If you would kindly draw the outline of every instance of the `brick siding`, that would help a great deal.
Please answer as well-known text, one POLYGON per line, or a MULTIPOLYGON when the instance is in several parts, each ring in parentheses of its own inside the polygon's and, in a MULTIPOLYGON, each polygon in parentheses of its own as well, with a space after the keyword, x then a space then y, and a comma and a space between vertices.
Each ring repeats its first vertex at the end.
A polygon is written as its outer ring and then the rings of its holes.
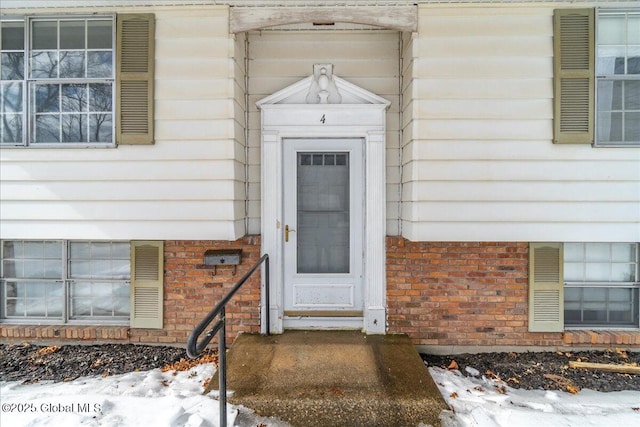
POLYGON ((563 333, 563 341, 565 345, 573 347, 619 347, 640 349, 640 333, 636 330, 568 330, 563 333))
MULTIPOLYGON (((416 345, 434 346, 511 347, 587 347, 591 348, 622 347, 640 347, 640 332, 636 330, 603 331, 569 330, 562 333, 528 333, 528 242, 413 242, 397 237, 387 237, 387 286, 388 332, 408 334, 416 345)), ((39 325, 0 324, 0 340, 4 342, 36 341, 123 342, 152 344, 185 345, 190 331, 213 307, 260 257, 260 236, 249 236, 235 241, 165 241, 164 329, 132 329, 127 326, 99 325, 39 325), (231 266, 218 267, 216 271, 204 265, 204 253, 211 249, 242 249, 242 263, 236 270, 231 266)), ((260 332, 260 271, 256 273, 227 306, 227 336, 230 344, 239 332, 260 332)))
POLYGON ((579 347, 640 346, 640 334, 637 330, 629 331, 566 331, 562 333, 528 333, 528 242, 413 242, 397 237, 387 237, 387 299, 389 332, 407 333, 416 345, 432 346, 513 347, 560 347, 564 346, 579 347))
MULTIPOLYGON (((175 338, 175 343, 186 343, 188 335, 195 325, 202 320, 236 283, 260 258, 260 236, 249 236, 235 241, 165 241, 165 285, 164 324, 168 334, 166 339, 175 338), (204 252, 210 249, 242 249, 242 263, 234 271, 234 266, 219 266, 214 270, 204 266, 204 252)), ((227 334, 230 343, 239 332, 260 332, 260 270, 256 272, 229 303, 226 308, 227 334)))
MULTIPOLYGON (((164 250, 164 329, 144 329, 110 325, 40 325, 0 324, 0 339, 4 342, 29 341, 118 342, 177 345, 184 346, 191 331, 195 326, 253 265, 260 257, 260 236, 248 236, 236 241, 165 241, 164 250), (234 271, 234 266, 221 266, 214 270, 204 265, 204 253, 211 249, 242 249, 242 263, 234 271)), ((227 306, 227 335, 230 343, 239 332, 260 332, 260 272, 256 270, 254 274, 227 306)))

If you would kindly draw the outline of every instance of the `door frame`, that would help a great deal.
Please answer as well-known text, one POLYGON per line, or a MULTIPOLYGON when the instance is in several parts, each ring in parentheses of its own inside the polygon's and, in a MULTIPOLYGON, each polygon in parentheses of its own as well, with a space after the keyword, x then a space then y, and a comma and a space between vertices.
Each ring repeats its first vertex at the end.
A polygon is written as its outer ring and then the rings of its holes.
POLYGON ((352 139, 318 138, 290 139, 283 139, 283 169, 284 183, 283 204, 284 208, 283 221, 292 231, 283 246, 284 275, 283 279, 285 319, 285 328, 305 329, 318 327, 325 328, 333 327, 356 328, 361 327, 363 315, 355 312, 362 312, 364 307, 363 277, 364 259, 363 253, 364 229, 364 142, 362 138, 352 139), (298 191, 298 154, 306 152, 318 153, 327 152, 349 153, 348 181, 349 185, 349 271, 345 273, 305 273, 300 275, 296 272, 298 243, 300 225, 297 221, 298 191), (317 288, 330 288, 342 290, 344 298, 348 296, 351 306, 324 304, 315 307, 305 304, 295 308, 293 298, 297 289, 304 289, 310 287, 317 288))
MULTIPOLYGON (((283 202, 283 152, 285 139, 330 138, 363 139, 364 181, 363 288, 363 318, 358 328, 369 334, 384 334, 386 330, 386 174, 385 166, 386 146, 386 110, 391 102, 334 76, 332 80, 345 103, 331 104, 327 103, 313 104, 305 103, 305 96, 316 80, 312 75, 256 103, 261 113, 261 252, 270 256, 270 307, 265 307, 265 291, 263 279, 261 295, 261 331, 266 332, 266 310, 269 310, 270 330, 275 333, 282 333, 284 329, 283 247, 284 243, 283 202)), ((327 328, 341 326, 326 324, 327 328)))

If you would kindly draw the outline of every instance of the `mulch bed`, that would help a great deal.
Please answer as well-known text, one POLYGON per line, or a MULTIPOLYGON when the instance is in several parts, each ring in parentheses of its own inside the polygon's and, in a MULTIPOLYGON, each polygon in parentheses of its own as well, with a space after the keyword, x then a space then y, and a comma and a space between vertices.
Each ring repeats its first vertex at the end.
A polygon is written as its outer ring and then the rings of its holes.
POLYGON ((0 381, 20 381, 24 383, 31 383, 45 380, 58 381, 69 381, 82 376, 114 375, 128 372, 149 370, 168 366, 187 358, 185 350, 173 347, 125 344, 105 345, 69 345, 44 347, 27 344, 0 345, 0 381))
MULTIPOLYGON (((595 370, 573 369, 568 367, 568 361, 640 365, 640 353, 613 349, 607 351, 501 353, 462 354, 449 356, 421 355, 426 365, 453 369, 452 361, 456 362, 458 368, 465 376, 481 375, 498 380, 513 388, 577 391, 584 388, 600 391, 640 390, 640 375, 621 374, 595 370)), ((187 358, 184 349, 174 347, 124 344, 92 345, 39 346, 27 344, 0 345, 0 381, 19 381, 25 383, 44 381, 68 381, 82 376, 113 375, 134 371, 141 371, 172 366, 187 358)))
POLYGON ((498 353, 463 354, 459 355, 443 356, 421 354, 426 365, 454 369, 456 364, 461 373, 468 377, 478 375, 500 380, 512 388, 558 390, 576 392, 582 389, 588 389, 605 392, 628 390, 640 391, 640 375, 614 373, 597 370, 575 369, 569 367, 569 361, 640 366, 640 352, 627 352, 616 348, 605 351, 554 352, 498 353))

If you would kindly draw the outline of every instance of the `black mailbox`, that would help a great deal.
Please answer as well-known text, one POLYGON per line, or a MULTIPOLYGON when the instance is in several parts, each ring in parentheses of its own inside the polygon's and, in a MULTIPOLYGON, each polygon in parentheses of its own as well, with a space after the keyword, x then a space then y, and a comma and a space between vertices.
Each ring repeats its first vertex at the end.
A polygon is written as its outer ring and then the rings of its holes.
POLYGON ((233 267, 232 275, 236 275, 236 267, 241 264, 241 259, 242 249, 219 249, 217 250, 206 250, 204 258, 204 268, 208 268, 213 269, 212 274, 216 275, 218 266, 223 266, 228 265, 233 267))
POLYGON ((204 261, 206 266, 238 265, 241 264, 241 258, 242 250, 238 249, 236 250, 233 249, 229 250, 207 250, 205 253, 205 257, 204 261))

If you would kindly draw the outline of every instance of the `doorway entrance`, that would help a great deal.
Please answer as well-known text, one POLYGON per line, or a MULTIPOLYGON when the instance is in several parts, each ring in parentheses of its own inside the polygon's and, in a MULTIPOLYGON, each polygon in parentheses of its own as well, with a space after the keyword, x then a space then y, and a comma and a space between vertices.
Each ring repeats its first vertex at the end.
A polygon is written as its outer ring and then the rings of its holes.
POLYGON ((362 138, 346 139, 315 138, 311 139, 284 139, 284 246, 284 327, 311 327, 318 324, 357 327, 362 325, 363 311, 362 275, 363 269, 363 155, 363 142, 362 138))
POLYGON ((270 330, 280 334, 285 328, 306 329, 327 329, 338 328, 359 329, 371 334, 386 333, 386 252, 385 247, 386 225, 386 110, 391 102, 334 75, 332 64, 314 64, 312 75, 257 102, 261 115, 261 230, 262 252, 271 255, 269 305, 265 307, 267 290, 263 287, 261 318, 264 332, 266 318, 270 318, 270 330))

